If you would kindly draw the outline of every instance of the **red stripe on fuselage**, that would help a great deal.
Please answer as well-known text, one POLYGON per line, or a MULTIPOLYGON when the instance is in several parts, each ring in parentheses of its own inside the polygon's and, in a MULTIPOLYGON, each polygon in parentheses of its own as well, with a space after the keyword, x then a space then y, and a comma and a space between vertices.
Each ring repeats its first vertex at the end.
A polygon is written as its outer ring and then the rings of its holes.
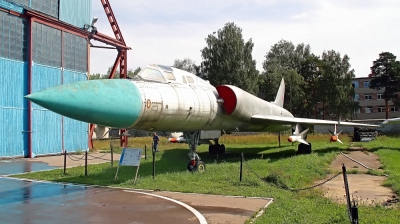
POLYGON ((226 86, 218 86, 216 88, 220 98, 221 98, 225 101, 224 102, 222 105, 226 111, 226 112, 228 115, 232 113, 235 109, 237 104, 237 99, 236 95, 232 89, 230 87, 226 86))

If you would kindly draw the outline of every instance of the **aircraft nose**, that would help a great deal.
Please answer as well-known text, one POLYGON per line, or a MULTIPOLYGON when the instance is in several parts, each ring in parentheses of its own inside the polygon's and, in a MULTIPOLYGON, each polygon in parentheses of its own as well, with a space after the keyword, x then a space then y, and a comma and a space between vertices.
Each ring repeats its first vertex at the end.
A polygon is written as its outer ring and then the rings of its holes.
POLYGON ((125 128, 129 127, 136 122, 140 114, 141 108, 143 104, 140 92, 136 85, 131 81, 124 79, 104 79, 100 80, 91 80, 72 83, 54 87, 30 94, 24 97, 43 107, 61 115, 74 119, 89 123, 121 128, 125 128))

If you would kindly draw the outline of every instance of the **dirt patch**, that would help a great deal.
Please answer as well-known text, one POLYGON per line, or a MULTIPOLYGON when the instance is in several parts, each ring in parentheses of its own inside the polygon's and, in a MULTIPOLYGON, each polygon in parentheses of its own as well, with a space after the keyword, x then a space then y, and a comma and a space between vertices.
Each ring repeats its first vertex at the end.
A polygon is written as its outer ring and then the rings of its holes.
MULTIPOLYGON (((358 203, 364 205, 370 205, 383 204, 394 197, 396 197, 393 191, 389 188, 381 186, 387 178, 382 176, 376 176, 365 174, 368 169, 346 157, 349 157, 359 162, 372 169, 379 169, 381 166, 378 156, 372 153, 364 151, 352 151, 345 154, 346 156, 341 154, 330 165, 331 170, 335 172, 342 171, 342 164, 345 165, 347 172, 355 170, 364 174, 348 174, 347 175, 349 186, 349 190, 351 197, 357 199, 358 203)), ((321 186, 324 192, 324 196, 325 196, 339 203, 346 203, 343 175, 339 175, 339 176, 321 186)))
POLYGON ((342 171, 342 165, 343 163, 346 167, 347 171, 351 170, 355 170, 359 171, 364 172, 368 171, 368 169, 357 163, 348 158, 349 157, 359 162, 372 169, 379 169, 381 166, 381 164, 378 156, 372 153, 365 151, 350 151, 352 152, 347 152, 343 155, 341 154, 331 163, 330 168, 331 170, 336 171, 342 171))

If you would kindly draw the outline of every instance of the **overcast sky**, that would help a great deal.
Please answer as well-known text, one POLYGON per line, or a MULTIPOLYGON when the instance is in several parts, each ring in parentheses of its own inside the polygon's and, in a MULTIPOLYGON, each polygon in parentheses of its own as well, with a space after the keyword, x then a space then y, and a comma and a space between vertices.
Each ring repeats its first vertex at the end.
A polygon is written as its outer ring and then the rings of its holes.
MULTIPOLYGON (((370 72, 370 68, 381 52, 388 51, 400 58, 400 0, 394 0, 281 0, 229 0, 221 1, 199 0, 170 1, 138 0, 131 1, 109 0, 126 43, 132 50, 128 51, 128 68, 134 69, 152 64, 172 65, 175 59, 191 58, 198 66, 202 60, 200 51, 206 46, 205 38, 210 34, 223 28, 226 23, 233 22, 241 28, 245 42, 252 38, 254 45, 253 58, 257 63, 257 69, 262 72, 262 63, 271 47, 281 39, 290 41, 295 45, 302 43, 310 45, 312 53, 320 56, 324 50, 335 50, 342 55, 347 54, 357 77, 366 77, 370 72)), ((113 64, 117 54, 115 50, 96 49, 92 48, 90 73, 106 73, 108 67, 113 64)), ((95 25, 101 33, 114 36, 100 1, 92 1, 93 8, 92 15, 100 18, 95 25)), ((101 44, 93 42, 96 46, 101 44)))

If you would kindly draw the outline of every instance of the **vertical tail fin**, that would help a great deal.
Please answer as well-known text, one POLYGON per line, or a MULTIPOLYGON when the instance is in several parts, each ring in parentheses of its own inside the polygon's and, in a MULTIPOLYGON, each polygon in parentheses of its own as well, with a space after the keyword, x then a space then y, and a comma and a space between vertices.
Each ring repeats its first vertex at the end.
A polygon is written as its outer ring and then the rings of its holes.
POLYGON ((271 102, 274 104, 278 106, 283 107, 284 102, 285 86, 284 79, 282 78, 277 94, 274 102, 271 102))

